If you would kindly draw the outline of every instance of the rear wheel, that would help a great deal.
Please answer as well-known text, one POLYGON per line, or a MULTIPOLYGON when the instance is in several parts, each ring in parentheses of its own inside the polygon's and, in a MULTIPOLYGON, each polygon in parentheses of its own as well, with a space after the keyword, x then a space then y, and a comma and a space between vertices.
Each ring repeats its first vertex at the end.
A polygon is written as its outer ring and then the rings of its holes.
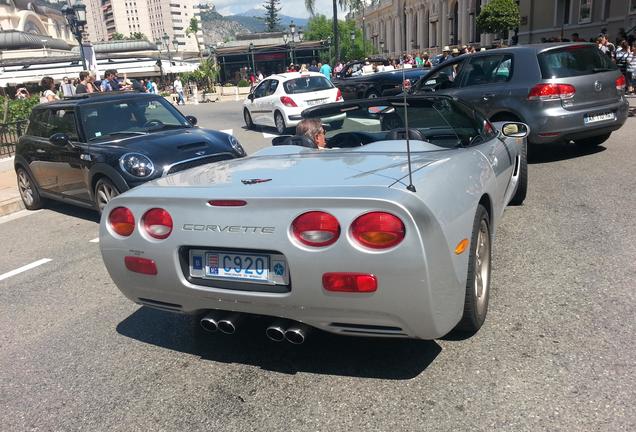
POLYGON ((472 334, 477 332, 484 323, 488 309, 491 265, 491 240, 489 216, 484 206, 479 203, 474 220, 471 239, 464 309, 463 316, 456 328, 460 331, 472 334))
POLYGON ((576 144, 583 147, 592 147, 597 146, 603 143, 608 140, 611 134, 612 133, 607 133, 605 134, 596 136, 588 138, 576 140, 575 143, 576 144))
POLYGON ((512 205, 521 205, 524 201, 527 194, 528 174, 527 151, 527 144, 528 143, 524 142, 520 154, 520 161, 518 169, 518 182, 517 189, 515 193, 512 197, 510 203, 512 205))
POLYGON ((113 198, 120 194, 120 193, 116 186, 107 178, 103 177, 98 180, 95 187, 95 205, 99 213, 101 214, 103 210, 110 201, 113 198))
POLYGON ((281 113, 277 111, 274 116, 276 130, 277 130, 278 134, 283 135, 287 130, 284 119, 281 113))
POLYGON ((38 189, 28 172, 20 166, 16 171, 18 187, 20 195, 25 207, 30 210, 36 210, 41 208, 43 204, 43 200, 40 196, 38 189))
POLYGON ((254 128, 254 124, 252 120, 251 115, 247 109, 244 109, 244 119, 246 126, 248 130, 254 128))

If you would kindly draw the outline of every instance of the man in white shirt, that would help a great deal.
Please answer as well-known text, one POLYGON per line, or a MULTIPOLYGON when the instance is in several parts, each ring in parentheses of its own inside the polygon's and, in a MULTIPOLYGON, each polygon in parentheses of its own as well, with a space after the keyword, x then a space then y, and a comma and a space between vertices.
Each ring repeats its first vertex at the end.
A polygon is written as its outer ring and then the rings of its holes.
POLYGON ((180 105, 185 105, 183 86, 180 80, 180 76, 177 75, 177 76, 173 84, 174 91, 178 94, 178 99, 177 104, 180 105))

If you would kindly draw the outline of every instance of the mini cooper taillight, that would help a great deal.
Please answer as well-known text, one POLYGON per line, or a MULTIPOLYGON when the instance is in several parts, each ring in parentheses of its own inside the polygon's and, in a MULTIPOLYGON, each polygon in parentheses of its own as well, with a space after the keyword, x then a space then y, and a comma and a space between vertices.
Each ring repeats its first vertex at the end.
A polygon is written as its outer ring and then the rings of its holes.
POLYGON ((392 214, 384 212, 372 212, 363 215, 354 220, 351 226, 351 237, 363 246, 374 249, 384 249, 392 247, 400 243, 405 238, 405 228, 403 222, 397 217, 392 214))
POLYGON ((165 239, 171 234, 173 227, 173 222, 171 216, 166 210, 159 208, 152 208, 145 213, 142 218, 142 223, 147 234, 156 239, 165 239))
POLYGON ((132 213, 128 208, 122 207, 117 207, 111 211, 108 217, 108 222, 112 230, 117 234, 124 237, 130 236, 133 233, 135 225, 135 221, 134 217, 132 213))
POLYGON ((340 234, 340 226, 338 220, 332 215, 328 213, 320 211, 311 211, 298 216, 292 223, 292 232, 295 238, 304 245, 315 247, 323 247, 333 244, 338 238, 340 234))

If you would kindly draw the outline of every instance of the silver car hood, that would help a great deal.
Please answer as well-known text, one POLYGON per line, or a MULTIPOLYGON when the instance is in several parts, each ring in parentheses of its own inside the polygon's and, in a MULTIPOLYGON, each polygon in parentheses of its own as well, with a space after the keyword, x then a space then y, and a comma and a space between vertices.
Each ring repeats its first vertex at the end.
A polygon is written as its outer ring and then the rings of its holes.
MULTIPOLYGON (((242 187, 252 184, 267 188, 276 187, 299 187, 316 186, 320 187, 341 186, 390 186, 408 175, 407 152, 396 152, 396 148, 403 149, 395 141, 374 143, 352 149, 339 149, 317 150, 294 146, 280 146, 267 148, 245 158, 228 160, 198 167, 147 183, 148 187, 198 187, 215 188, 242 187)), ((413 172, 436 162, 441 162, 448 157, 447 150, 421 142, 411 142, 414 152, 411 157, 413 172)))

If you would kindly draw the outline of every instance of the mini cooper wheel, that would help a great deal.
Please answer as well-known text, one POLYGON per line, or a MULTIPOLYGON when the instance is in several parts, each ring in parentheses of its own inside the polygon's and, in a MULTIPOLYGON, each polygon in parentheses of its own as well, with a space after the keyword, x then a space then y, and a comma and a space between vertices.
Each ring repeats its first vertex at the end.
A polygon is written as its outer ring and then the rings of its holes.
POLYGON ((484 206, 480 204, 475 215, 471 239, 466 290, 463 316, 456 328, 459 331, 472 334, 476 333, 484 323, 488 309, 489 299, 491 261, 491 237, 489 216, 484 206))
POLYGON ((244 109, 244 119, 247 129, 250 130, 254 128, 254 125, 251 115, 247 109, 244 109))
POLYGON ((274 116, 275 124, 276 129, 279 135, 284 135, 287 129, 284 119, 281 113, 277 111, 274 116))
POLYGON ((116 186, 107 178, 100 178, 96 184, 95 189, 95 205, 99 213, 101 214, 103 210, 110 201, 111 199, 120 194, 120 193, 116 186))
POLYGON ((43 205, 43 201, 36 186, 29 173, 24 168, 20 167, 16 171, 18 187, 20 195, 25 207, 30 210, 35 210, 40 209, 43 205))

